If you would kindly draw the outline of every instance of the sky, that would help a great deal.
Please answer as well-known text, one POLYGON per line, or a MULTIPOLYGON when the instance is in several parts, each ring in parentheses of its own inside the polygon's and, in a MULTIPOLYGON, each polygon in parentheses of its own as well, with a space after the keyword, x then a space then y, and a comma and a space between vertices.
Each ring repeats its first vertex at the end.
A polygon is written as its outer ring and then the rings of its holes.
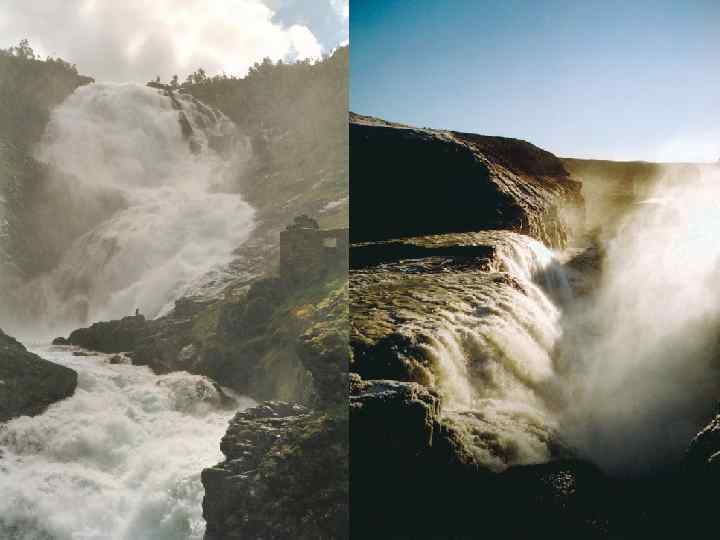
POLYGON ((562 156, 655 161, 716 161, 720 156, 720 2, 714 0, 671 1, 667 0, 599 1, 463 0, 352 0, 350 15, 350 110, 407 124, 521 138, 562 156))
POLYGON ((291 61, 296 59, 315 58, 328 53, 348 39, 348 0, 0 0, 0 47, 7 48, 25 38, 42 57, 57 56, 77 65, 79 71, 100 81, 145 82, 160 75, 162 80, 168 80, 176 73, 181 79, 201 66, 211 75, 223 72, 241 77, 256 62, 266 57, 291 61))

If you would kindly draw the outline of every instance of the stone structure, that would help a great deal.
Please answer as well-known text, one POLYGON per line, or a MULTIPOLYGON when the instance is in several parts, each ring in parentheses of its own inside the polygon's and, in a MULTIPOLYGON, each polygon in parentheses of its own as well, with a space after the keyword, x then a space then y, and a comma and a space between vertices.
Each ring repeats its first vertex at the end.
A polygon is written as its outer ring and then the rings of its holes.
POLYGON ((294 223, 290 225, 280 233, 280 277, 285 284, 291 286, 301 286, 323 277, 332 272, 346 270, 348 265, 348 250, 349 234, 348 229, 332 229, 326 230, 320 229, 318 223, 307 215, 302 215, 295 218, 294 223))

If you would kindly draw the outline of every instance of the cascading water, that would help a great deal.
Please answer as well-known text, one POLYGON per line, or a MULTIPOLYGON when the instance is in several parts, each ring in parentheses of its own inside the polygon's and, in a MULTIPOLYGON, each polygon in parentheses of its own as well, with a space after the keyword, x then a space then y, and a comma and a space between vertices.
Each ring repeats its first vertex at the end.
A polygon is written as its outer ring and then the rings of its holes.
POLYGON ((530 238, 504 232, 485 234, 496 248, 495 265, 489 272, 478 271, 460 286, 443 277, 451 299, 424 320, 409 324, 408 332, 416 335, 432 372, 427 382, 443 396, 446 417, 464 435, 467 448, 486 466, 500 470, 512 464, 543 462, 559 456, 581 456, 612 474, 635 474, 679 460, 693 436, 715 413, 720 387, 720 304, 720 253, 714 233, 719 229, 719 174, 706 172, 699 181, 685 181, 681 178, 658 183, 652 198, 639 202, 604 248, 601 278, 585 296, 573 296, 564 268, 548 249, 530 238))
POLYGON ((133 313, 138 306, 146 316, 154 317, 166 311, 179 296, 216 291, 201 277, 231 261, 233 250, 243 242, 253 227, 253 210, 232 187, 232 176, 248 153, 230 120, 180 92, 169 96, 148 87, 129 84, 94 84, 81 87, 53 112, 45 137, 37 150, 38 159, 53 166, 52 185, 45 190, 68 206, 51 213, 43 200, 32 220, 41 222, 49 235, 59 228, 77 231, 53 268, 28 282, 18 293, 13 319, 25 315, 19 332, 25 333, 30 322, 38 336, 41 322, 45 325, 44 333, 61 333, 91 321, 117 318, 133 313))
POLYGON ((448 306, 434 314, 432 329, 416 327, 413 331, 426 337, 421 346, 435 375, 434 386, 444 399, 446 417, 465 435, 467 446, 484 465, 499 469, 514 464, 546 461, 557 453, 558 439, 554 397, 557 381, 553 355, 554 348, 561 336, 560 311, 550 297, 564 301, 572 295, 562 269, 550 250, 531 238, 508 232, 485 233, 496 249, 496 266, 489 272, 478 272, 462 291, 462 295, 454 295, 448 306), (546 284, 547 290, 534 282, 546 284))
MULTIPOLYGON (((222 269, 253 228, 253 210, 237 192, 234 180, 249 150, 228 118, 181 93, 167 94, 139 85, 94 84, 81 87, 54 111, 37 155, 53 173, 25 202, 25 221, 42 246, 25 246, 45 256, 57 249, 57 257, 46 256, 49 267, 22 282, 22 273, 12 260, 0 262, 13 266, 13 297, 0 306, 0 328, 22 337, 33 337, 39 343, 89 322, 124 317, 139 308, 150 318, 167 311, 180 296, 214 295, 223 288, 222 269)), ((71 348, 38 346, 35 353, 78 372, 78 386, 73 396, 55 404, 38 417, 19 417, 0 427, 0 537, 15 540, 76 540, 201 539, 203 534, 201 470, 220 461, 219 442, 233 413, 252 404, 248 398, 231 397, 209 380, 183 372, 157 376, 145 367, 110 363, 107 356, 73 356, 71 348)))
POLYGON ((0 428, 0 538, 11 540, 159 540, 202 539, 205 525, 202 516, 203 487, 199 477, 202 469, 216 463, 222 458, 218 444, 234 411, 252 406, 251 399, 227 396, 206 378, 182 372, 156 376, 148 368, 123 364, 110 364, 107 356, 72 356, 67 348, 45 348, 33 350, 48 359, 76 370, 79 375, 78 386, 73 396, 52 406, 40 416, 16 418, 0 428))

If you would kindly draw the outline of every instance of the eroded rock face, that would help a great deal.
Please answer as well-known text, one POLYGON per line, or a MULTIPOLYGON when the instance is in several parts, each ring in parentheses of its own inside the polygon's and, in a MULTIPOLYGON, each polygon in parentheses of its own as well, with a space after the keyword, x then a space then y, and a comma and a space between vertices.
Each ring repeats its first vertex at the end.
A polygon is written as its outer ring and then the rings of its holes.
POLYGON ((70 369, 45 360, 27 350, 20 342, 0 331, 0 422, 4 422, 18 416, 27 415, 33 416, 41 413, 51 404, 72 395, 77 385, 77 373, 70 369))
POLYGON ((300 405, 283 402, 264 402, 256 407, 236 414, 220 444, 226 460, 202 472, 202 479, 205 489, 203 508, 207 525, 205 539, 212 540, 257 538, 276 539, 295 538, 299 539, 348 538, 347 459, 347 421, 318 414, 300 405))
POLYGON ((521 140, 437 130, 412 128, 357 115, 350 115, 350 149, 353 182, 350 202, 353 221, 350 236, 353 243, 402 237, 493 229, 505 229, 527 234, 552 246, 566 246, 570 233, 582 220, 580 184, 572 179, 559 159, 550 153, 521 140))

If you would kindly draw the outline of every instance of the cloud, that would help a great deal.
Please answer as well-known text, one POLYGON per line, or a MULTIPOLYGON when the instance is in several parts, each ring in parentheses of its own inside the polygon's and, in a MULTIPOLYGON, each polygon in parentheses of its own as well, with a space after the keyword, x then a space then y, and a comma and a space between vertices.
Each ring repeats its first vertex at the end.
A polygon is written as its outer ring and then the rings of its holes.
POLYGON ((341 19, 343 21, 349 20, 349 0, 330 0, 330 4, 333 9, 341 19))
MULTIPOLYGON (((284 24, 276 20, 275 13, 264 1, 257 0, 126 0, 122 3, 108 0, 0 0, 0 33, 3 37, 2 47, 7 47, 27 37, 36 51, 43 55, 59 56, 77 65, 79 70, 100 80, 145 82, 159 74, 165 81, 175 74, 183 76, 201 66, 211 74, 222 72, 241 76, 256 62, 265 57, 288 60, 320 57, 324 49, 312 30, 303 24, 284 24)), ((331 0, 333 4, 326 9, 329 13, 345 0, 331 0)))

